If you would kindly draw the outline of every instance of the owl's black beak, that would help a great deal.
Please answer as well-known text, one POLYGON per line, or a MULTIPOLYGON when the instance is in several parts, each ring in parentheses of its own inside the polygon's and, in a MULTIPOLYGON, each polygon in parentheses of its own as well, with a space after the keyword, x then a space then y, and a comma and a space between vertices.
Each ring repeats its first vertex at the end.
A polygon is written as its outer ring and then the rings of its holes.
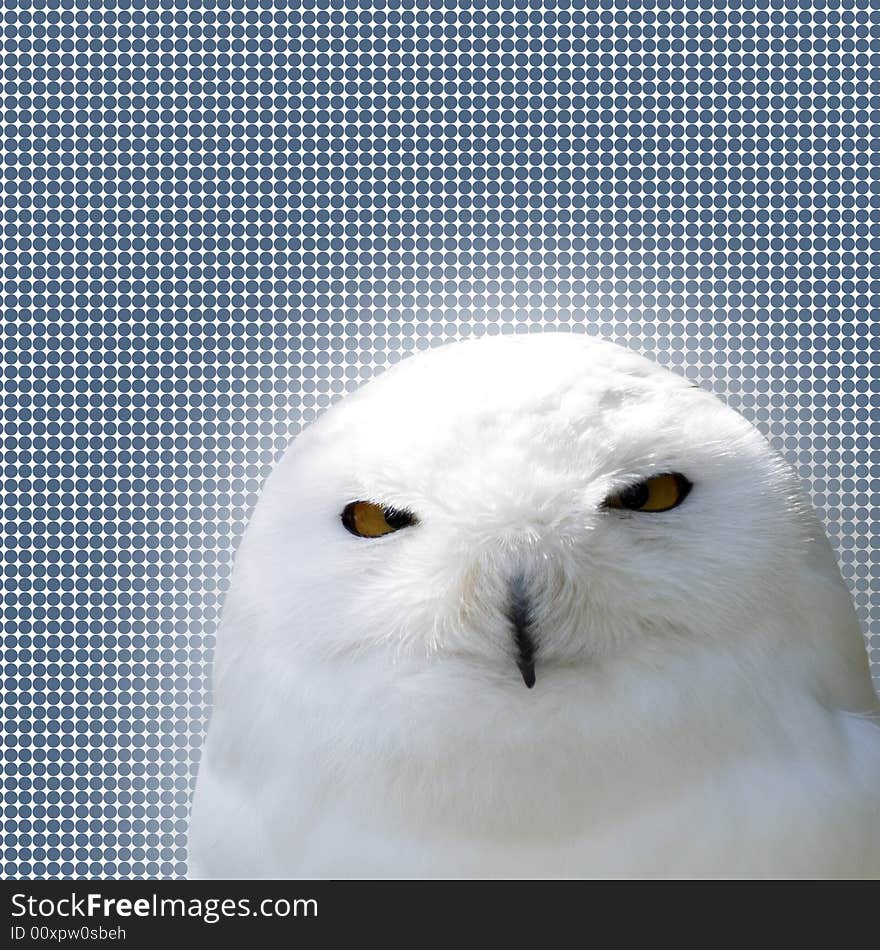
POLYGON ((531 632, 533 621, 531 603, 523 574, 518 574, 511 578, 509 586, 508 618, 512 626, 517 665, 527 688, 531 689, 536 684, 535 659, 536 645, 531 632))

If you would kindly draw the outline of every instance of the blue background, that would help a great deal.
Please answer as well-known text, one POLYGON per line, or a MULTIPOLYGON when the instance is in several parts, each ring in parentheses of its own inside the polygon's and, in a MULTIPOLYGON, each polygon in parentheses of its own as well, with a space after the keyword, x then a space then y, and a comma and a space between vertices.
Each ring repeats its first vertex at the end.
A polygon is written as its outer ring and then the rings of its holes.
POLYGON ((266 473, 291 438, 333 400, 413 350, 467 335, 563 327, 615 338, 712 389, 756 423, 795 466, 828 527, 880 672, 880 602, 870 588, 878 564, 871 537, 877 514, 870 455, 879 438, 868 408, 878 380, 872 350, 878 299, 878 14, 865 0, 770 3, 478 1, 467 6, 415 0, 352 3, 306 0, 295 8, 267 2, 7 2, 3 11, 3 323, 4 863, 5 877, 184 875, 187 807, 210 700, 206 674, 235 546, 266 473))

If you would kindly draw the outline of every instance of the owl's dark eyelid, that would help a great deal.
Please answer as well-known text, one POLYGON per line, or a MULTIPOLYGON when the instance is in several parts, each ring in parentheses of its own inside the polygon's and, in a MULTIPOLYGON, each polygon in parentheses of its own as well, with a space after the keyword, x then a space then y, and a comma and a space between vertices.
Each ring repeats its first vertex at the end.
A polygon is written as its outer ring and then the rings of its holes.
POLYGON ((355 527, 354 516, 354 503, 347 503, 341 514, 341 521, 343 525, 351 534, 358 535, 358 533, 355 527))
POLYGON ((391 506, 382 506, 387 523, 396 530, 419 523, 416 517, 409 509, 397 508, 391 506))
POLYGON ((693 483, 687 477, 680 473, 673 473, 679 482, 680 495, 677 502, 676 507, 682 503, 687 498, 693 487, 693 483))

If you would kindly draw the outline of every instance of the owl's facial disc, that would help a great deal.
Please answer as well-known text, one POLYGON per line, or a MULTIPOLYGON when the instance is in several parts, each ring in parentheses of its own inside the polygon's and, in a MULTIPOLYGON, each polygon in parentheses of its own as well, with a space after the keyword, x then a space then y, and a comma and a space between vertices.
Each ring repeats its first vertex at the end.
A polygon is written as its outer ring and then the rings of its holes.
MULTIPOLYGON (((639 482, 623 485, 606 497, 599 507, 604 511, 620 509, 636 512, 667 512, 679 506, 689 494, 693 486, 687 477, 677 472, 668 472, 646 477, 639 482)), ((536 680, 535 663, 537 644, 534 634, 534 614, 528 581, 525 572, 517 571, 507 581, 505 616, 510 626, 516 664, 525 685, 529 689, 534 687, 536 680)), ((419 523, 419 519, 408 509, 371 501, 359 500, 346 503, 339 518, 347 531, 358 538, 370 539, 382 537, 419 523)))

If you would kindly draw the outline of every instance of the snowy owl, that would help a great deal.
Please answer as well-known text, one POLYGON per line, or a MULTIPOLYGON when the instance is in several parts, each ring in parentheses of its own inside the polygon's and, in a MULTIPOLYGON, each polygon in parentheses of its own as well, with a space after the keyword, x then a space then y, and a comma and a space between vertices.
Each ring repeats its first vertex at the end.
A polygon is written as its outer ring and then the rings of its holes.
POLYGON ((217 641, 213 712, 191 812, 190 857, 193 877, 325 878, 880 877, 880 713, 858 620, 825 535, 791 472, 753 427, 715 397, 631 351, 580 333, 492 336, 443 346, 404 360, 332 408, 297 438, 267 482, 239 551, 217 641))

